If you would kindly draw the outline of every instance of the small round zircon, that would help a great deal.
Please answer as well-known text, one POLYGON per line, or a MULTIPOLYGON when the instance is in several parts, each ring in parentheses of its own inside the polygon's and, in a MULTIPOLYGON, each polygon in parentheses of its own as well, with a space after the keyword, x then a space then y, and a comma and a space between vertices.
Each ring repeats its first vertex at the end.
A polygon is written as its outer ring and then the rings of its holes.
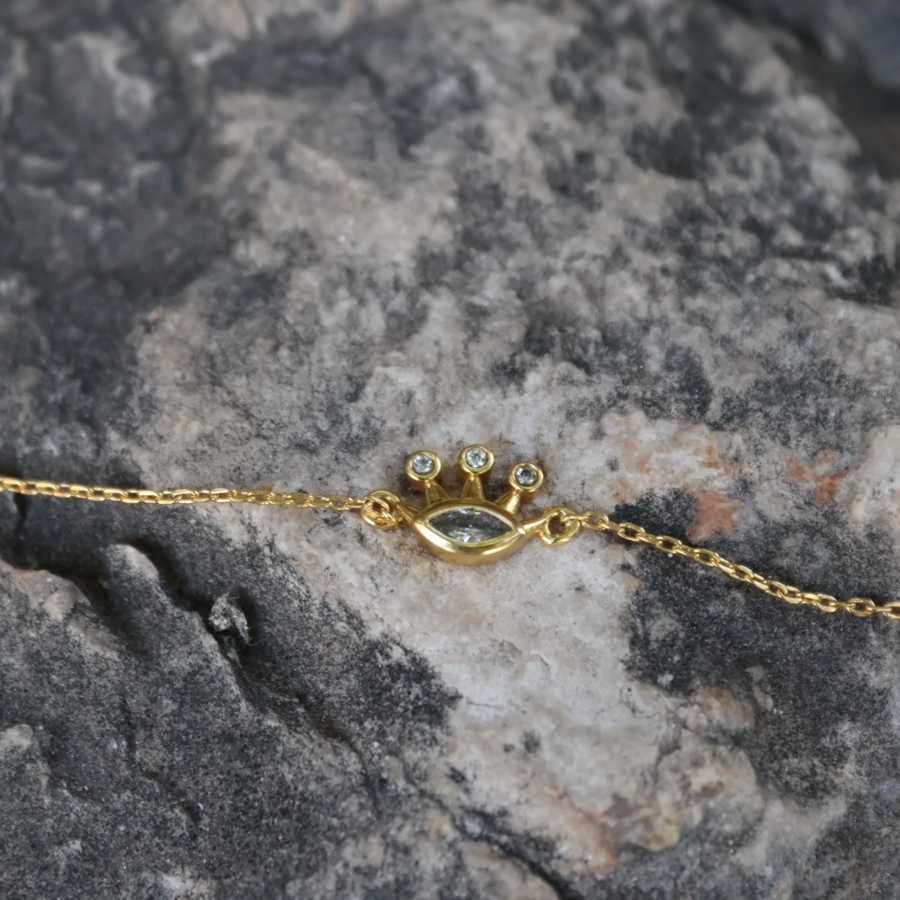
POLYGON ((516 483, 521 486, 527 488, 533 486, 537 480, 537 472, 530 466, 522 465, 515 468, 514 476, 516 483))
POLYGON ((482 449, 478 447, 472 447, 465 454, 465 460, 468 466, 474 470, 480 469, 487 463, 488 459, 487 453, 482 449))
POLYGON ((410 466, 416 475, 425 476, 432 472, 434 468, 434 460, 428 455, 424 453, 415 455, 410 466))

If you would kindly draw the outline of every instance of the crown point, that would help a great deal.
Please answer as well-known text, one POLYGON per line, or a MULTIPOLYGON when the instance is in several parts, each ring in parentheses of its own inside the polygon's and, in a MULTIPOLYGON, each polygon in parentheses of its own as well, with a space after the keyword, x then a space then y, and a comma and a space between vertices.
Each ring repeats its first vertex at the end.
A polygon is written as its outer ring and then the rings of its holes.
POLYGON ((511 466, 507 475, 507 483, 512 490, 523 494, 526 498, 530 498, 541 488, 544 478, 544 474, 541 468, 535 464, 527 461, 520 461, 511 466))
POLYGON ((415 474, 422 476, 426 476, 432 472, 435 466, 434 460, 428 455, 424 453, 419 453, 413 456, 410 465, 415 474))
POLYGON ((485 465, 488 459, 486 452, 481 447, 472 447, 466 451, 465 458, 466 463, 473 469, 480 469, 485 465))
POLYGON ((426 450, 418 450, 408 457, 406 463, 406 475, 414 489, 424 490, 426 485, 435 483, 441 469, 441 462, 439 457, 433 452, 426 450))
POLYGON ((485 445, 471 445, 466 447, 461 451, 458 461, 460 473, 463 477, 471 475, 482 476, 487 474, 494 465, 494 455, 485 445))
POLYGON ((518 485, 524 488, 530 488, 534 486, 537 481, 538 477, 537 473, 533 467, 529 465, 520 465, 515 468, 513 475, 515 480, 518 485))

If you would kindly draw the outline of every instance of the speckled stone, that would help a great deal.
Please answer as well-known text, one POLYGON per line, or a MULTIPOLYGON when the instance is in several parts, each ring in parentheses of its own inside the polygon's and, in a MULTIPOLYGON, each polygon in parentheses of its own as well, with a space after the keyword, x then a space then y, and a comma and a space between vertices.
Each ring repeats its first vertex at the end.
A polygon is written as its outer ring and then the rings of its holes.
MULTIPOLYGON (((547 473, 540 502, 594 509, 696 542, 801 587, 886 600, 900 591, 900 186, 883 178, 827 104, 796 78, 762 33, 727 9, 702 0, 379 2, 15 0, 0 9, 0 179, 0 472, 123 486, 235 485, 357 494, 381 486, 405 493, 404 460, 423 446, 450 460, 473 441, 492 448, 500 473, 516 460, 535 459, 547 473)), ((893 897, 900 875, 900 631, 897 624, 791 607, 681 559, 591 533, 555 551, 536 541, 496 567, 453 567, 429 555, 408 532, 376 532, 354 515, 253 507, 140 507, 0 495, 0 897, 7 898, 379 898, 627 900, 893 897)))

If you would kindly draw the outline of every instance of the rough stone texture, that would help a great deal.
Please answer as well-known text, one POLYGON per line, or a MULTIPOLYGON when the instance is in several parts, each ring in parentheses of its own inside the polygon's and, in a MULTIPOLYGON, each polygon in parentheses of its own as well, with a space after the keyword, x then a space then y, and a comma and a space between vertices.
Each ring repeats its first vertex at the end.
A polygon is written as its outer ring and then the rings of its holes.
MULTIPOLYGON (((900 256, 900 187, 882 179, 828 106, 800 84, 763 35, 726 8, 697 0, 310 3, 303 0, 10 0, 0 8, 3 179, 0 230, 0 472, 119 485, 239 484, 354 492, 399 485, 405 454, 423 445, 451 460, 465 442, 490 444, 501 467, 531 457, 546 467, 545 502, 590 506, 708 545, 791 583, 886 601, 900 589, 900 256)), ((375 533, 354 516, 249 508, 143 508, 0 496, 0 897, 17 898, 630 898, 895 898, 900 871, 900 626, 787 606, 685 561, 591 535, 554 552, 536 542, 497 567, 457 569, 428 556, 407 533, 375 533)))
POLYGON ((900 89, 900 4, 895 0, 728 0, 734 5, 750 13, 785 25, 815 39, 831 58, 841 63, 864 69, 873 82, 883 88, 896 91, 900 89))

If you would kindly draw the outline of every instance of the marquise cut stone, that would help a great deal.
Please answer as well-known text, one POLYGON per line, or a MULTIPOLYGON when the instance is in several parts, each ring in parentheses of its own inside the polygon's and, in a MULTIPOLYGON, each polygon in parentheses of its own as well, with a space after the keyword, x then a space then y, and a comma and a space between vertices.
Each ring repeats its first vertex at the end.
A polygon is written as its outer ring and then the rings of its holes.
POLYGON ((457 542, 468 544, 484 543, 498 538, 512 530, 508 522, 484 510, 471 507, 464 507, 444 512, 430 519, 429 524, 434 530, 457 542))

